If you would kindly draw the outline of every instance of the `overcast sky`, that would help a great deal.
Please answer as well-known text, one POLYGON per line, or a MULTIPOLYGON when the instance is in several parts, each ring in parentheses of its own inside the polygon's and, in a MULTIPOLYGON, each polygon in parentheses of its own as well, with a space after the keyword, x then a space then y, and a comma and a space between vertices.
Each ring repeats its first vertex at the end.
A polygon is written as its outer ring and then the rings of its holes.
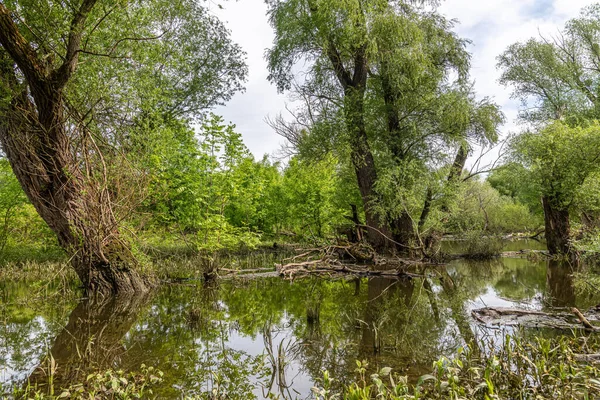
MULTIPOLYGON (((519 102, 510 99, 510 92, 498 83, 499 74, 495 66, 497 56, 512 43, 526 40, 541 33, 548 35, 555 33, 569 19, 578 15, 581 8, 595 2, 588 0, 445 0, 438 11, 449 18, 459 20, 455 30, 461 37, 470 39, 473 43, 468 49, 473 54, 471 73, 478 97, 490 96, 501 106, 507 117, 507 122, 502 128, 503 133, 519 130, 515 123, 519 102)), ((225 106, 214 111, 234 123, 255 157, 260 158, 265 154, 273 154, 280 146, 283 141, 264 121, 267 116, 273 117, 280 113, 285 113, 286 96, 278 94, 274 86, 266 80, 268 74, 264 57, 265 49, 272 45, 273 33, 266 16, 266 6, 263 0, 230 0, 223 4, 223 11, 215 7, 215 12, 226 24, 231 31, 233 40, 242 46, 247 53, 249 72, 245 93, 238 94, 225 106)))

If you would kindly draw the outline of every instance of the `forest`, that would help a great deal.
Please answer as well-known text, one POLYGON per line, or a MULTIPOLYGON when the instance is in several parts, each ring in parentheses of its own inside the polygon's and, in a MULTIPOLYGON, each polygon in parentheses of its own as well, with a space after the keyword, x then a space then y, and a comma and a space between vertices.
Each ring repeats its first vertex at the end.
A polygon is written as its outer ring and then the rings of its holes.
POLYGON ((504 129, 511 121, 495 98, 478 95, 472 69, 471 39, 456 33, 460 22, 446 17, 437 0, 266 0, 267 17, 275 39, 265 53, 269 83, 290 100, 286 113, 263 116, 268 127, 280 137, 281 149, 259 159, 248 149, 243 132, 217 112, 244 92, 250 75, 247 54, 212 8, 222 4, 197 0, 0 0, 0 397, 12 399, 121 399, 144 398, 219 399, 588 399, 600 397, 600 33, 600 3, 588 5, 548 35, 540 33, 495 50, 499 82, 519 104, 515 131, 504 129))

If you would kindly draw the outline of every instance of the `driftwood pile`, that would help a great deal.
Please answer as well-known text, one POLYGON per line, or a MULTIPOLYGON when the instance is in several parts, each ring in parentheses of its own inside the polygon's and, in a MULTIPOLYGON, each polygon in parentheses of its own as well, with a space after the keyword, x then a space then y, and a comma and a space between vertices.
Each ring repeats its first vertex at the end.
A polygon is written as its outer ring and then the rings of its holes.
POLYGON ((275 264, 276 270, 280 276, 289 279, 310 275, 319 275, 330 276, 343 274, 347 275, 364 276, 409 277, 422 276, 406 272, 407 267, 414 265, 421 265, 423 263, 407 260, 377 257, 375 252, 367 245, 359 243, 347 245, 333 245, 320 248, 305 249, 303 253, 283 260, 289 262, 284 264, 275 264))

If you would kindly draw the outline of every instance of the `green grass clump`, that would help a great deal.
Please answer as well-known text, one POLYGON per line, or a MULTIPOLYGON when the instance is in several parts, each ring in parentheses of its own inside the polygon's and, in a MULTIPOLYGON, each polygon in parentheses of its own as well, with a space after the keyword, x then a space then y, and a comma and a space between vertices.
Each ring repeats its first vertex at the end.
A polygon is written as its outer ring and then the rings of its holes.
POLYGON ((465 239, 466 243, 465 253, 465 257, 471 259, 491 259, 500 256, 503 249, 503 244, 501 238, 484 236, 483 232, 472 232, 467 235, 465 239))
POLYGON ((53 383, 52 374, 48 374, 48 379, 44 384, 26 385, 22 388, 15 388, 12 394, 13 398, 24 399, 46 400, 65 399, 81 400, 86 399, 117 399, 122 400, 148 398, 154 398, 152 387, 162 381, 163 373, 153 368, 142 365, 140 371, 127 373, 121 370, 114 370, 110 369, 102 372, 92 373, 88 375, 84 382, 74 382, 65 387, 58 387, 53 383))
POLYGON ((594 337, 562 337, 547 339, 537 337, 529 340, 507 335, 502 345, 496 346, 489 344, 484 352, 461 348, 454 359, 442 358, 433 363, 432 373, 420 377, 417 383, 409 383, 407 377, 395 374, 390 368, 383 368, 377 373, 367 376, 367 363, 357 361, 357 377, 355 382, 345 387, 342 393, 334 393, 331 377, 326 371, 318 386, 312 389, 316 399, 323 400, 345 399, 350 400, 368 400, 376 398, 383 400, 434 399, 558 399, 563 400, 600 398, 600 367, 593 361, 600 349, 600 341, 594 337))

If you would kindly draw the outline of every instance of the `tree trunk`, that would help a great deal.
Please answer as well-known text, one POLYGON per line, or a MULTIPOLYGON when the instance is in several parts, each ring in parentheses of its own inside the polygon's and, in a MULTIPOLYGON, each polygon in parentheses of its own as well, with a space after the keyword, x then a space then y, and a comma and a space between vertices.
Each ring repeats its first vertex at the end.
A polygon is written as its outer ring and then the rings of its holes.
POLYGON ((433 200, 433 193, 432 189, 428 185, 426 192, 423 208, 419 219, 418 226, 419 233, 421 233, 423 228, 424 227, 431 210, 431 204, 433 200))
POLYGON ((400 253, 411 257, 416 255, 415 251, 416 247, 417 233, 415 230, 412 218, 406 211, 403 211, 400 216, 394 219, 392 223, 392 232, 394 241, 397 242, 397 248, 400 253))
POLYGON ((463 142, 460 146, 455 157, 455 159, 451 167, 447 180, 450 183, 455 183, 460 179, 469 153, 469 149, 467 144, 463 142))
POLYGON ((571 250, 570 241, 570 229, 569 210, 562 207, 557 207, 555 200, 548 196, 542 196, 542 202, 544 211, 545 227, 545 234, 548 250, 551 255, 563 254, 565 255, 569 254, 571 250))
POLYGON ((113 213, 104 159, 84 121, 78 117, 77 111, 67 107, 63 90, 76 68, 79 45, 86 17, 96 0, 84 0, 73 18, 63 64, 54 70, 45 57, 39 57, 36 51, 20 33, 6 7, 0 3, 0 76, 11 97, 9 103, 3 102, 0 111, 0 143, 23 189, 39 214, 57 236, 59 244, 67 251, 73 266, 87 293, 130 293, 147 291, 149 285, 132 268, 136 263, 127 243, 119 235, 117 219, 113 213), (17 68, 21 71, 25 81, 16 73, 17 68))
MULTIPOLYGON (((365 44, 360 45, 353 49, 353 61, 354 68, 351 74, 346 68, 341 56, 332 39, 328 38, 326 53, 332 65, 335 74, 344 92, 344 102, 345 122, 350 137, 351 153, 351 158, 357 179, 359 189, 363 203, 367 228, 366 235, 369 243, 377 250, 383 250, 388 246, 389 230, 386 225, 381 223, 372 204, 376 200, 375 185, 377 178, 377 173, 374 158, 369 145, 366 130, 364 116, 364 100, 368 75, 367 48, 365 44)), ((317 6, 311 1, 310 8, 311 13, 317 12, 317 6)))
POLYGON ((367 228, 366 235, 369 243, 376 249, 380 251, 384 250, 388 247, 389 239, 391 236, 389 229, 381 223, 374 209, 374 201, 376 201, 375 185, 377 180, 377 173, 374 158, 368 142, 364 119, 364 89, 359 88, 357 89, 350 88, 346 90, 345 98, 346 104, 346 122, 348 129, 351 133, 351 157, 357 179, 359 189, 363 203, 367 228))
MULTIPOLYGON (((393 155, 397 162, 402 162, 406 156, 403 150, 401 137, 399 113, 397 103, 399 93, 395 91, 390 83, 390 73, 387 63, 383 62, 381 65, 381 81, 390 143, 390 147, 393 155)), ((402 254, 414 255, 412 249, 415 245, 418 233, 415 229, 412 219, 407 211, 403 210, 399 216, 389 221, 396 247, 402 254)), ((426 213, 430 212, 426 203, 426 213)))
MULTIPOLYGON (((120 293, 143 292, 147 291, 147 283, 131 268, 137 263, 127 244, 120 238, 117 221, 113 213, 110 196, 104 182, 98 182, 99 176, 84 176, 79 167, 81 161, 77 160, 71 147, 69 135, 64 128, 64 124, 55 123, 52 129, 44 129, 37 118, 35 106, 24 97, 5 112, 0 129, 0 141, 15 174, 29 199, 39 214, 57 236, 59 244, 71 257, 71 262, 87 293, 120 293)), ((58 120, 61 113, 56 110, 58 120)), ((61 106, 53 106, 58 111, 61 106)))

